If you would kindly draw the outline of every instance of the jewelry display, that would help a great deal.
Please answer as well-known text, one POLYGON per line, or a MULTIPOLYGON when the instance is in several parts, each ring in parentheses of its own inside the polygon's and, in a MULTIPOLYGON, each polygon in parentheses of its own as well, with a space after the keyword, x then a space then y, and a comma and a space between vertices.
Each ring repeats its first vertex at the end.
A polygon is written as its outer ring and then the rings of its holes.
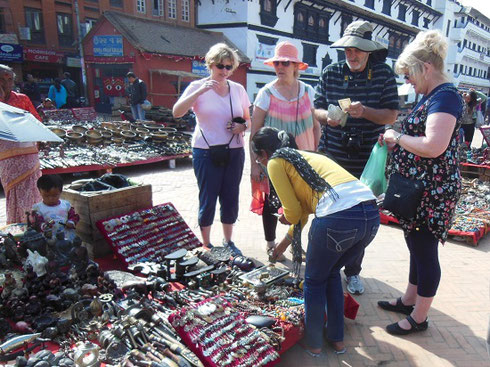
POLYGON ((97 226, 109 242, 120 259, 127 265, 151 261, 159 262, 167 255, 180 249, 190 250, 202 246, 201 243, 171 203, 166 203, 150 208, 97 222, 97 226))
POLYGON ((193 346, 193 350, 198 356, 202 356, 211 366, 265 366, 279 358, 279 354, 272 344, 279 343, 279 339, 272 337, 270 331, 266 334, 248 324, 240 312, 237 312, 223 296, 217 296, 191 306, 183 308, 169 316, 169 320, 186 344, 193 346))

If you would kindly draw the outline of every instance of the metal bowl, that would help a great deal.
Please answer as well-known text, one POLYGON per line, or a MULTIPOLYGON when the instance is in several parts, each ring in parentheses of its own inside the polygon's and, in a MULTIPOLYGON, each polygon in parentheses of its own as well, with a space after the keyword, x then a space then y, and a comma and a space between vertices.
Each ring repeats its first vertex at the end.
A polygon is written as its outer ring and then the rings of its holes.
POLYGON ((155 133, 150 133, 151 138, 152 138, 157 141, 162 141, 167 140, 169 134, 161 132, 157 132, 155 133))
POLYGON ((127 139, 131 139, 135 138, 137 134, 129 130, 122 130, 120 133, 121 136, 127 139))
POLYGON ((98 131, 94 130, 88 130, 85 132, 85 136, 87 136, 87 138, 95 140, 98 139, 102 139, 102 133, 98 131))
POLYGON ((158 124, 144 124, 143 126, 148 129, 152 131, 158 130, 162 128, 162 125, 158 124))
POLYGON ((77 132, 84 134, 88 129, 85 127, 81 125, 73 125, 72 127, 72 131, 77 132))
POLYGON ((150 130, 146 128, 142 127, 137 127, 136 130, 137 133, 149 133, 150 130))
POLYGON ((70 140, 74 142, 79 142, 83 139, 84 135, 84 134, 77 132, 68 132, 67 134, 66 132, 66 137, 70 140))
POLYGON ((59 128, 50 128, 51 131, 59 137, 63 138, 64 137, 66 136, 66 130, 59 128))
POLYGON ((112 137, 111 141, 113 141, 111 142, 117 145, 120 145, 124 143, 124 139, 120 137, 112 137))

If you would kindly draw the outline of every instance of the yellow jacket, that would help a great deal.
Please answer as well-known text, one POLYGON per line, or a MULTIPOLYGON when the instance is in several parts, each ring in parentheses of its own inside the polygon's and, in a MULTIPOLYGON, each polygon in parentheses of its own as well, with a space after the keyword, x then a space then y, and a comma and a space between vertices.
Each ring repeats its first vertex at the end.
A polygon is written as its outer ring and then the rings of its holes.
MULTIPOLYGON (((281 202, 284 212, 285 217, 292 225, 288 232, 291 237, 293 230, 293 226, 301 221, 302 227, 307 223, 309 214, 315 213, 317 203, 324 193, 318 193, 312 190, 299 174, 294 166, 282 158, 275 158, 270 160, 267 165, 267 172, 281 202)), ((320 154, 302 151, 300 153, 318 174, 333 188, 337 185, 357 180, 358 179, 328 157, 320 154)))

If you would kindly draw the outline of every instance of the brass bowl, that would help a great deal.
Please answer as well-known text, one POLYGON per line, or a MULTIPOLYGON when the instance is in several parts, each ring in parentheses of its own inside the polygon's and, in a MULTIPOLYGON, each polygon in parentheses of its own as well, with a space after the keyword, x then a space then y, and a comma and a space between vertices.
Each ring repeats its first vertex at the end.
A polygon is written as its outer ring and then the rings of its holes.
POLYGON ((82 133, 82 134, 86 133, 88 129, 85 127, 81 125, 73 125, 72 127, 72 131, 82 133))
POLYGON ((66 130, 59 128, 50 128, 51 131, 59 137, 63 138, 64 137, 66 136, 66 130))
POLYGON ((101 138, 87 138, 87 142, 88 144, 97 145, 101 143, 102 143, 103 139, 101 138))
POLYGON ((150 130, 146 128, 141 127, 137 127, 136 130, 137 133, 146 133, 148 134, 150 130))
POLYGON ((159 129, 159 132, 163 132, 172 133, 177 132, 177 129, 175 128, 168 127, 164 127, 159 129))
POLYGON ((120 145, 124 143, 124 139, 119 137, 112 137, 111 141, 113 141, 111 142, 117 145, 120 145))
POLYGON ((107 139, 111 139, 113 137, 113 133, 110 131, 102 131, 101 134, 102 138, 107 139))
POLYGON ((143 126, 148 129, 152 131, 158 130, 162 128, 162 125, 158 124, 144 124, 143 126))
POLYGON ((150 135, 154 140, 159 141, 163 141, 167 140, 168 136, 168 134, 166 133, 159 132, 155 133, 150 133, 150 135))
POLYGON ((70 140, 74 142, 79 142, 83 139, 84 135, 82 133, 76 132, 68 132, 67 134, 66 132, 66 137, 70 140))
POLYGON ((122 130, 120 133, 121 136, 127 139, 131 139, 135 138, 137 134, 129 130, 122 130))
POLYGON ((88 130, 85 132, 85 136, 90 139, 94 140, 98 140, 102 139, 102 135, 101 132, 94 130, 88 130))

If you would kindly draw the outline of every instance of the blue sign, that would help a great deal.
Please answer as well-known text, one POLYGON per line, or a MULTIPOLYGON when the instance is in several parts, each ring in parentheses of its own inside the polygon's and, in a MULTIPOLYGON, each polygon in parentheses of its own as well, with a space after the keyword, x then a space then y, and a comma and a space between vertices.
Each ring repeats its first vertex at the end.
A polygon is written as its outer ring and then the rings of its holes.
POLYGON ((99 36, 93 36, 93 44, 94 56, 110 57, 114 57, 123 56, 123 39, 121 35, 103 35, 99 36))
POLYGON ((192 73, 205 77, 209 76, 209 72, 204 62, 194 60, 193 62, 192 60, 192 73))
POLYGON ((16 44, 12 44, 0 43, 0 61, 7 62, 22 62, 23 60, 23 49, 21 45, 16 44))

